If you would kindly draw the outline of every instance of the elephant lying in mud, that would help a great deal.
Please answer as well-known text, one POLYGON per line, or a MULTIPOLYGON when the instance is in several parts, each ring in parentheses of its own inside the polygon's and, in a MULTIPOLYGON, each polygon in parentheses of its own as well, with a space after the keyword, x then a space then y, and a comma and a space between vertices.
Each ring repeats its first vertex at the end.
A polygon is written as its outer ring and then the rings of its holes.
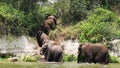
POLYGON ((96 43, 97 44, 89 43, 82 43, 84 44, 80 44, 78 48, 78 61, 77 61, 79 64, 80 60, 80 59, 82 56, 83 53, 85 56, 85 58, 83 58, 85 60, 82 62, 87 62, 91 63, 91 62, 95 63, 108 64, 108 58, 109 54, 108 53, 108 49, 104 46, 106 45, 102 44, 96 43))
POLYGON ((47 35, 42 31, 38 31, 35 36, 39 45, 39 47, 43 47, 42 46, 45 42, 49 40, 49 36, 47 35))
POLYGON ((51 62, 62 62, 62 59, 63 55, 62 57, 63 52, 62 47, 59 45, 54 45, 54 43, 50 44, 49 45, 50 41, 49 41, 47 42, 43 45, 41 50, 40 53, 45 56, 45 60, 51 62))

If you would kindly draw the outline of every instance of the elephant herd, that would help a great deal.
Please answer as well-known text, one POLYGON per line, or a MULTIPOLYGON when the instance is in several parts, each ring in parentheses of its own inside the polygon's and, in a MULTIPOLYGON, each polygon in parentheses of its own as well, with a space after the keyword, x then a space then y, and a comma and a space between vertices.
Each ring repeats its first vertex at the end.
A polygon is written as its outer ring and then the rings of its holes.
POLYGON ((56 29, 55 28, 57 24, 57 23, 56 19, 54 15, 50 15, 52 16, 48 16, 48 17, 44 22, 42 28, 42 30, 36 32, 38 33, 35 34, 39 47, 41 47, 40 54, 45 56, 45 60, 47 61, 51 61, 60 62, 62 61, 63 53, 62 47, 58 44, 60 43, 54 40, 50 40, 49 35, 50 30, 56 29))
MULTIPOLYGON (((41 27, 43 27, 43 29, 38 31, 35 36, 36 36, 36 37, 39 47, 41 47, 40 54, 45 56, 45 60, 49 62, 62 62, 63 60, 63 51, 62 47, 59 42, 55 41, 56 40, 51 40, 49 36, 50 29, 51 30, 52 30, 56 27, 57 23, 55 16, 51 15, 52 16, 48 16, 48 17, 44 22, 43 24, 45 24, 41 27)), ((77 63, 83 62, 94 63, 108 64, 109 63, 108 59, 109 55, 108 50, 105 46, 104 44, 96 43, 97 44, 93 43, 81 43, 80 45, 79 43, 78 52, 78 58, 77 63), (84 54, 84 58, 83 56, 84 54), (82 58, 82 62, 81 60, 82 58)))

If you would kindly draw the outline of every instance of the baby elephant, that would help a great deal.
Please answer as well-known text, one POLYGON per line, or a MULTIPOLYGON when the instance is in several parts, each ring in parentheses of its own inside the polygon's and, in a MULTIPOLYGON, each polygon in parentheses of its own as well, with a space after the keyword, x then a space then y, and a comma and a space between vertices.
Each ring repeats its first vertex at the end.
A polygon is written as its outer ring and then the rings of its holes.
POLYGON ((83 53, 85 55, 84 62, 87 62, 92 63, 90 62, 99 63, 103 63, 101 64, 105 63, 103 64, 108 64, 108 59, 109 53, 108 55, 108 50, 105 46, 104 44, 96 43, 97 44, 89 43, 82 43, 84 44, 80 44, 78 50, 78 64, 80 61, 80 59, 82 56, 83 53))
POLYGON ((47 42, 42 46, 41 53, 42 54, 45 56, 45 60, 51 62, 62 62, 62 59, 63 55, 62 57, 63 52, 62 47, 59 45, 50 44, 51 42, 49 41, 47 42), (48 44, 48 43, 49 43, 49 44, 48 44))

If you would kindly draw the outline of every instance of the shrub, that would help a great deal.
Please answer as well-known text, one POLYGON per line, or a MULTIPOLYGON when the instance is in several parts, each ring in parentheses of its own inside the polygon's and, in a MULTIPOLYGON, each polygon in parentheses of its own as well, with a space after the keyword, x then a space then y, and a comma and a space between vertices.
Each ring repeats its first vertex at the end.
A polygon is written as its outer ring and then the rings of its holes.
POLYGON ((28 62, 36 62, 37 61, 37 57, 36 59, 35 57, 26 55, 25 57, 24 55, 23 61, 28 62))
POLYGON ((68 27, 58 25, 57 28, 56 30, 55 28, 55 30, 51 32, 50 36, 53 37, 55 36, 55 33, 60 33, 60 32, 64 33, 65 37, 63 38, 68 38, 69 40, 69 37, 76 35, 78 35, 79 42, 91 42, 95 43, 100 42, 105 42, 115 38, 120 38, 120 24, 119 26, 120 19, 116 14, 108 10, 100 8, 97 8, 94 12, 94 13, 89 16, 88 19, 77 23, 78 24, 72 25, 74 24, 67 26, 68 27))
POLYGON ((85 23, 78 22, 82 24, 77 24, 80 25, 79 30, 80 28, 79 39, 82 43, 83 42, 94 42, 92 43, 101 42, 105 40, 103 39, 107 40, 111 40, 111 39, 119 37, 120 33, 120 29, 119 26, 120 26, 118 22, 119 22, 119 17, 117 15, 110 11, 105 9, 99 8, 97 8, 94 12, 94 13, 90 15, 86 21, 83 22, 85 23))
POLYGON ((24 12, 21 12, 15 9, 11 6, 3 3, 0 3, 0 27, 1 29, 0 33, 5 34, 6 33, 10 33, 14 35, 20 35, 26 33, 25 28, 23 26, 24 17, 25 17, 23 13, 24 12))
POLYGON ((120 63, 120 60, 118 60, 118 57, 111 55, 109 57, 109 62, 112 63, 120 63))
POLYGON ((66 62, 68 62, 77 61, 77 57, 72 54, 70 55, 65 54, 63 57, 63 61, 66 62))

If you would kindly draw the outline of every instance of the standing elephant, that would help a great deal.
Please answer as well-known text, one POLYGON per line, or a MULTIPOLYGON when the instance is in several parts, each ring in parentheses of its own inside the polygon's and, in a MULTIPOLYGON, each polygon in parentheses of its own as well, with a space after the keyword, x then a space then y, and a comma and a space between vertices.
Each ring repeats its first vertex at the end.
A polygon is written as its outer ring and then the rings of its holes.
POLYGON ((44 22, 42 27, 42 31, 48 35, 49 35, 50 30, 52 30, 56 27, 57 23, 56 18, 52 15, 53 16, 49 16, 44 22))
MULTIPOLYGON (((62 47, 59 45, 49 44, 47 43, 43 45, 41 51, 41 55, 42 53, 45 57, 45 60, 48 61, 53 62, 51 61, 58 62, 62 62, 62 59, 63 55, 62 57, 63 52, 62 47)), ((49 40, 48 42, 50 43, 49 40)))
POLYGON ((80 44, 78 48, 78 61, 77 61, 79 64, 80 60, 80 59, 83 53, 85 54, 85 58, 84 59, 85 61, 83 62, 87 62, 92 63, 90 62, 99 63, 103 63, 108 64, 108 59, 109 53, 108 55, 108 50, 105 46, 104 44, 96 43, 97 44, 89 43, 82 43, 84 44, 80 44))
POLYGON ((48 15, 48 19, 53 19, 54 20, 54 24, 57 25, 57 21, 55 16, 53 15, 49 16, 48 15))
POLYGON ((39 47, 43 47, 42 46, 45 42, 49 40, 49 36, 47 35, 42 31, 38 31, 35 36, 36 36, 37 41, 39 45, 39 47))

